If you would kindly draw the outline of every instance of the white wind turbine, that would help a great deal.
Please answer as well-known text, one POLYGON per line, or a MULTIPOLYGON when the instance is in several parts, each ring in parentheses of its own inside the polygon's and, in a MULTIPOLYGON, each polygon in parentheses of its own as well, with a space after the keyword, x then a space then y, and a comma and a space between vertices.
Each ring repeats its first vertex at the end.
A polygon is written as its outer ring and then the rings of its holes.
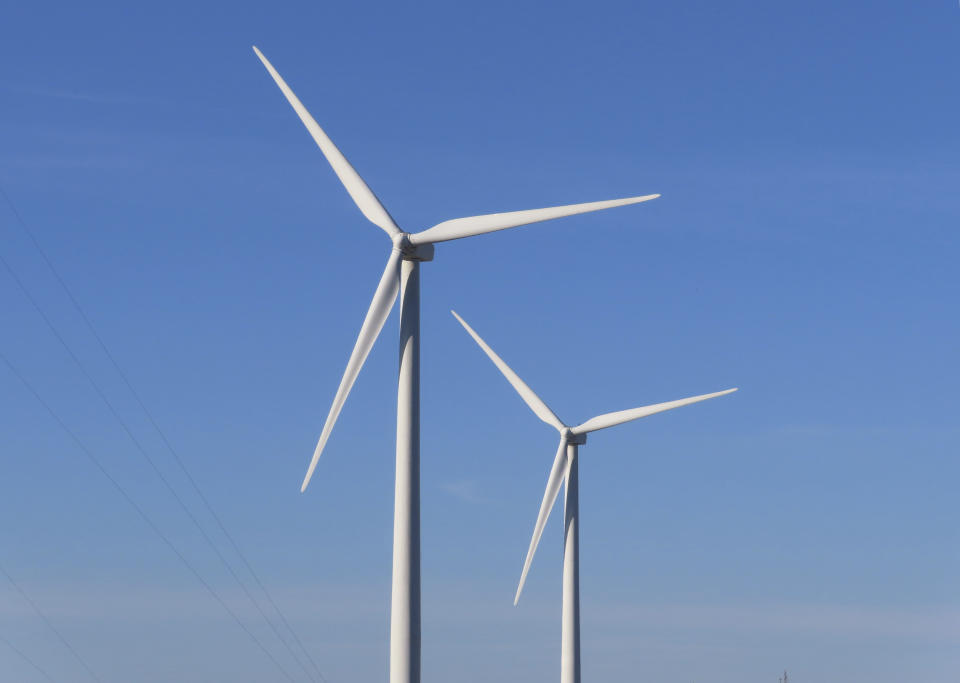
POLYGON ((390 664, 390 683, 418 683, 420 679, 420 551, 419 444, 419 262, 432 260, 435 243, 496 231, 551 219, 636 203, 656 198, 658 194, 572 205, 485 215, 449 220, 417 233, 408 233, 401 230, 371 190, 326 134, 262 53, 254 46, 256 53, 303 123, 364 216, 385 231, 392 241, 392 249, 331 407, 301 488, 305 491, 338 416, 359 372, 400 292, 400 362, 398 394, 390 664))
POLYGON ((456 312, 452 313, 492 361, 535 414, 543 421, 560 431, 560 443, 549 476, 531 541, 528 549, 514 603, 518 602, 534 555, 546 523, 558 495, 562 481, 566 481, 562 594, 561 663, 561 683, 580 683, 579 566, 578 463, 578 446, 585 444, 588 433, 658 413, 735 392, 736 388, 597 416, 575 427, 571 427, 562 422, 530 388, 456 312))

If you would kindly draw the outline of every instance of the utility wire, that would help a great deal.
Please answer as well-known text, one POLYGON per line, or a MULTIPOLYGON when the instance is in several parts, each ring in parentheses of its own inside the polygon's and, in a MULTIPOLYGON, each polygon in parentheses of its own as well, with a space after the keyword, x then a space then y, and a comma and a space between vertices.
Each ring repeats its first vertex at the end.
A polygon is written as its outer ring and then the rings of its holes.
MULTIPOLYGON (((233 537, 229 532, 179 455, 93 325, 87 314, 55 267, 2 186, 0 192, 20 226, 30 240, 97 342, 165 445, 191 486, 254 580, 321 680, 328 682, 314 660, 233 537)), ((0 261, 28 300, 69 355, 158 477, 199 531, 275 635, 311 681, 316 680, 286 639, 282 635, 203 527, 144 448, 102 390, 73 351, 6 260, 0 254, 0 261)))
MULTIPOLYGON (((102 679, 96 674, 56 627, 45 614, 20 586, 2 565, 0 565, 0 571, 39 617, 46 625, 57 637, 64 646, 72 655, 92 679, 102 683, 102 679)), ((49 675, 11 644, 7 641, 7 645, 13 649, 22 657, 49 679, 49 675)))
POLYGON ((209 535, 160 469, 152 457, 146 451, 100 387, 87 370, 85 366, 75 354, 59 331, 26 288, 22 281, 4 257, 0 254, 0 263, 12 278, 61 344, 133 443, 135 447, 147 461, 153 471, 176 501, 187 516, 196 527, 246 595, 253 603, 262 616, 311 681, 313 677, 287 643, 280 635, 276 627, 266 614, 209 535))
MULTIPOLYGON (((265 585, 261 580, 249 561, 214 509, 165 433, 161 428, 96 329, 80 304, 13 203, 6 191, 0 185, 0 192, 20 226, 40 255, 42 259, 61 287, 108 359, 161 439, 204 506, 228 541, 276 613, 322 681, 327 682, 327 680, 265 585)), ((264 616, 281 641, 286 645, 285 639, 280 637, 272 623, 264 616)), ((59 334, 55 335, 65 344, 59 334)), ((300 663, 291 650, 291 655, 300 663)), ((21 283, 21 289, 26 293, 25 289, 21 283)), ((7 270, 14 274, 8 265, 7 270)), ((258 611, 263 612, 257 604, 258 611)), ((35 302, 34 307, 39 309, 35 302)))
POLYGON ((247 626, 241 621, 237 615, 172 542, 159 528, 135 500, 109 472, 95 455, 66 424, 23 375, 1 351, 0 359, 51 416, 68 436, 150 528, 174 553, 191 573, 234 620, 238 625, 277 667, 288 681, 294 682, 294 680, 282 665, 247 626))
POLYGON ((49 674, 27 655, 8 640, 2 636, 0 636, 0 641, 10 649, 45 678, 52 683, 57 683, 49 674))

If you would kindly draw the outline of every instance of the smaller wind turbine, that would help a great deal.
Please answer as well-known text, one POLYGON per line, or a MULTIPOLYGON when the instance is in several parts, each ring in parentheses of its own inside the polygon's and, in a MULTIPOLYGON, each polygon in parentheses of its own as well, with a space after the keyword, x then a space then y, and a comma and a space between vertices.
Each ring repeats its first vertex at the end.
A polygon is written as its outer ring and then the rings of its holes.
POLYGON ((514 601, 517 604, 542 533, 559 492, 561 483, 566 481, 561 652, 561 683, 580 683, 579 592, 578 446, 585 444, 588 433, 638 419, 650 415, 735 392, 736 388, 708 394, 600 415, 574 427, 566 426, 529 387, 455 311, 454 315, 506 378, 530 408, 541 420, 554 427, 560 432, 560 443, 548 479, 546 488, 514 601))

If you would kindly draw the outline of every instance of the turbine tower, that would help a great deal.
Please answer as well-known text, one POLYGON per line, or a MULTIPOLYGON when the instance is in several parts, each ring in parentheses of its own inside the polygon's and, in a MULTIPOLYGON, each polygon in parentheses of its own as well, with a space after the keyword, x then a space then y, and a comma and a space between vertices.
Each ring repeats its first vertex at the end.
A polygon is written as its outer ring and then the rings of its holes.
POLYGON ((605 201, 477 216, 449 220, 417 233, 409 233, 401 230, 373 192, 317 123, 279 74, 255 46, 255 52, 290 104, 365 217, 386 232, 392 242, 392 249, 332 404, 301 488, 305 490, 347 397, 400 292, 400 362, 398 392, 390 662, 390 683, 420 683, 420 559, 419 374, 420 262, 433 260, 435 243, 492 232, 561 217, 643 202, 660 196, 656 194, 605 201))
POLYGON ((534 555, 547 520, 559 493, 561 483, 566 482, 562 592, 561 664, 561 683, 580 683, 579 559, 578 447, 586 443, 588 433, 658 413, 735 392, 736 388, 698 396, 600 415, 574 427, 566 426, 530 388, 456 312, 451 312, 506 378, 536 416, 559 431, 560 443, 548 479, 546 488, 524 564, 514 602, 518 602, 534 555))

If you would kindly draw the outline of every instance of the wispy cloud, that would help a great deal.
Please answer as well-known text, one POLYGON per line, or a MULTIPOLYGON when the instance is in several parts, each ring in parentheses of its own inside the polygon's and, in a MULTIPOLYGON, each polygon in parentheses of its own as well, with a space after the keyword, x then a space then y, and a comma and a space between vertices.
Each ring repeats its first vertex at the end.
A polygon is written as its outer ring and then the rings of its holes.
POLYGON ((684 605, 619 605, 598 605, 591 609, 591 619, 605 623, 629 623, 635 626, 682 629, 763 632, 774 631, 852 637, 905 637, 944 639, 960 641, 960 610, 948 607, 908 608, 881 606, 834 605, 730 605, 722 606, 684 605))
POLYGON ((132 169, 143 165, 131 159, 118 156, 106 156, 90 154, 79 154, 75 156, 59 156, 45 155, 0 157, 0 164, 10 168, 50 170, 63 169, 132 169))
MULTIPOLYGON (((220 620, 226 616, 221 606, 205 589, 190 586, 178 587, 150 585, 120 585, 100 582, 62 583, 38 583, 25 582, 24 588, 48 615, 56 619, 140 621, 185 620, 191 621, 220 620)), ((271 594, 291 617, 306 618, 322 615, 324 619, 339 623, 381 618, 389 599, 388 586, 357 584, 330 583, 291 586, 271 587, 271 594)), ((0 619, 35 619, 34 611, 9 584, 0 583, 0 619)), ((254 620, 259 614, 247 596, 237 586, 211 581, 214 589, 239 617, 254 620)), ((254 593, 262 604, 265 596, 254 593)))
POLYGON ((85 102, 96 104, 121 105, 157 105, 170 104, 170 102, 159 98, 120 93, 88 92, 57 88, 40 88, 33 86, 23 86, 7 85, 2 88, 8 92, 24 96, 85 102))
MULTIPOLYGON (((592 629, 621 631, 626 634, 649 630, 752 634, 773 633, 840 638, 888 638, 960 643, 960 609, 956 606, 913 606, 814 604, 732 604, 722 605, 622 603, 592 603, 582 616, 592 629)), ((107 620, 222 619, 222 609, 201 589, 88 583, 31 585, 27 587, 44 610, 54 618, 107 620)), ((512 606, 510 586, 477 585, 473 582, 439 582, 424 603, 434 618, 445 624, 497 623, 505 619, 553 624, 559 608, 554 600, 530 598, 521 613, 512 606)), ((340 624, 382 620, 389 595, 387 583, 332 583, 274 587, 273 594, 292 619, 340 624)), ((0 620, 34 618, 31 608, 8 586, 0 586, 0 620)), ((238 589, 219 587, 218 592, 243 618, 256 618, 255 612, 238 589)))
POLYGON ((490 497, 481 492, 476 482, 468 480, 460 480, 449 482, 441 483, 440 488, 446 493, 464 502, 472 504, 487 505, 497 503, 496 499, 490 497))

